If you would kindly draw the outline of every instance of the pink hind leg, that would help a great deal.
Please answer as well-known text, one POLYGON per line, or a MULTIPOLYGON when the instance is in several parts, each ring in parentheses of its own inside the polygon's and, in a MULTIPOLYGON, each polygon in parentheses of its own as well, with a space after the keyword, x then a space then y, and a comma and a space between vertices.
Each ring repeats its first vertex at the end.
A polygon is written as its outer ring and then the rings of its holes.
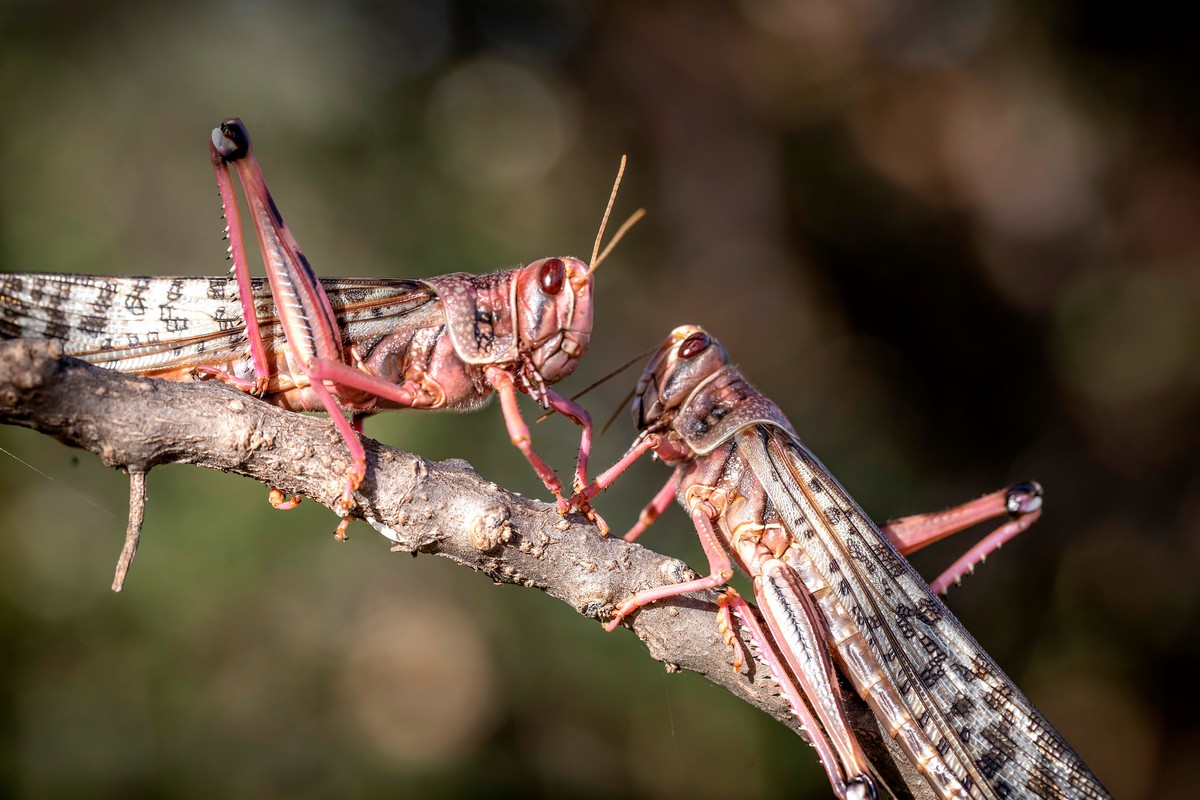
POLYGON ((944 594, 951 584, 957 584, 992 552, 1006 542, 1027 529, 1040 517, 1043 498, 1042 487, 1035 482, 1022 482, 974 500, 939 512, 909 516, 886 523, 880 529, 902 554, 908 554, 934 542, 984 521, 1007 514, 1011 519, 986 536, 933 581, 929 586, 935 593, 944 594))

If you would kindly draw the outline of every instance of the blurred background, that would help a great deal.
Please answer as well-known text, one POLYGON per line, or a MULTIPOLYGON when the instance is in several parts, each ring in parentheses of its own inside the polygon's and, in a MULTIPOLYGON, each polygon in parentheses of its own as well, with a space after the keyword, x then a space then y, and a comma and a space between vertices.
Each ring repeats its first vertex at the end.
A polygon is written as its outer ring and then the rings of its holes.
MULTIPOLYGON (((1039 479, 1049 495, 1044 519, 948 597, 952 609, 1120 798, 1148 798, 1194 782, 1200 737, 1187 687, 1198 665, 1200 318, 1200 110, 1194 95, 1199 53, 1182 18, 1076 3, 739 0, 731 3, 447 2, 8 2, 0 6, 0 270, 208 275, 225 271, 219 205, 205 145, 212 126, 230 114, 245 118, 282 211, 320 274, 389 277, 490 271, 553 255, 588 255, 620 154, 631 160, 614 216, 650 211, 598 274, 594 347, 564 391, 574 392, 686 323, 706 325, 876 519, 936 509, 1021 479, 1039 479)), ((187 467, 154 470, 141 552, 121 596, 108 590, 124 527, 127 480, 89 455, 20 429, 0 428, 0 477, 0 795, 130 797, 828 797, 813 752, 775 722, 692 675, 666 675, 627 631, 610 635, 542 594, 501 586, 438 559, 398 556, 363 522, 339 545, 332 513, 310 502, 287 514, 270 509, 263 485, 187 467)), ((368 420, 367 434, 432 458, 464 458, 504 487, 546 497, 493 407, 472 415, 398 414, 368 420)), ((621 531, 668 473, 649 463, 602 498, 600 508, 621 531)), ((643 542, 703 566, 685 517, 674 508, 643 542)), ((534 429, 536 447, 566 475, 578 432, 559 418, 534 429)), ((968 540, 943 542, 913 559, 930 578, 968 547, 968 540)), ((637 378, 634 369, 585 400, 603 420, 637 378)), ((633 437, 626 415, 598 444, 594 464, 612 463, 633 437)))

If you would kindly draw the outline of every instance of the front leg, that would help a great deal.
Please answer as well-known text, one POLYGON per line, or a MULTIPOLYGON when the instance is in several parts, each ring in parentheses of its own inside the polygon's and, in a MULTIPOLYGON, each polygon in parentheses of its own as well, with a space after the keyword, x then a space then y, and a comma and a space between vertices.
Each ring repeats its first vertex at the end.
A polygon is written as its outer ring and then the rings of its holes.
POLYGON ((578 494, 587 486, 587 473, 593 432, 590 414, 578 404, 553 390, 549 389, 542 392, 548 407, 572 420, 576 424, 582 426, 581 439, 576 468, 573 480, 573 491, 578 494))
MULTIPOLYGON (((590 501, 610 485, 641 456, 648 452, 657 450, 665 446, 664 442, 658 434, 646 434, 615 464, 596 478, 596 480, 578 492, 568 501, 570 506, 582 509, 590 509, 603 535, 608 535, 609 527, 590 506, 590 501)), ((681 473, 677 469, 668 483, 642 512, 637 523, 625 536, 626 541, 633 541, 642 531, 656 520, 670 503, 678 486, 681 473)))
POLYGON ((510 373, 498 367, 493 366, 486 369, 487 380, 497 390, 504 419, 512 442, 525 456, 545 485, 555 497, 559 513, 566 514, 570 508, 570 503, 563 496, 563 487, 559 479, 548 465, 532 448, 529 429, 520 413, 517 401, 517 390, 510 373))
POLYGON ((587 485, 587 474, 593 431, 590 414, 575 402, 550 389, 546 389, 542 393, 548 408, 565 416, 582 427, 581 437, 575 473, 573 479, 573 489, 576 494, 567 502, 568 508, 574 507, 595 522, 602 535, 608 535, 609 525, 587 501, 576 501, 587 485))

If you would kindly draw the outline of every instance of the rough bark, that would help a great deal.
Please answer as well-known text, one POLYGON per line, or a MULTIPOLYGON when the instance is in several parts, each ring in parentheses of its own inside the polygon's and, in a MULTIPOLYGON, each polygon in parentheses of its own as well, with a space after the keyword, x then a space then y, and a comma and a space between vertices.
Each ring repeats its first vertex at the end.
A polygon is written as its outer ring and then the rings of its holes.
MULTIPOLYGON (((326 419, 287 412, 216 382, 177 383, 111 372, 62 355, 60 346, 50 341, 19 340, 0 343, 0 422, 31 428, 92 452, 106 464, 138 476, 161 464, 184 463, 245 476, 332 507, 339 496, 348 464, 340 437, 326 419)), ((536 588, 570 605, 584 617, 603 621, 616 604, 636 590, 695 577, 684 563, 616 538, 602 538, 593 525, 580 517, 561 518, 552 506, 511 493, 478 476, 467 463, 458 460, 435 463, 364 438, 369 470, 356 496, 356 513, 396 541, 392 551, 432 553, 483 573, 495 581, 536 588)), ((680 597, 642 609, 630 618, 629 627, 670 671, 685 669, 701 675, 800 733, 800 727, 761 666, 734 673, 730 652, 718 635, 715 619, 717 592, 680 597)), ((880 731, 874 718, 851 691, 844 694, 866 753, 897 797, 932 797, 927 784, 880 731)), ((137 543, 132 517, 140 518, 140 509, 133 508, 126 552, 137 543)))

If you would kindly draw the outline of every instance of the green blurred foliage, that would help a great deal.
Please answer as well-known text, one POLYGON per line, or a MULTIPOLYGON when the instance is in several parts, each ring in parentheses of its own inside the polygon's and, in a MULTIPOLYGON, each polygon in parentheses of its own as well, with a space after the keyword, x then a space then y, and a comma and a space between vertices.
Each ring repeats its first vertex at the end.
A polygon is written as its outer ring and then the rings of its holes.
MULTIPOLYGON (((1196 445, 1200 350, 1200 164, 1197 159, 1196 50, 1181 20, 1081 4, 787 2, 598 4, 556 0, 509 2, 18 2, 0 6, 0 270, 213 275, 222 271, 219 208, 205 148, 210 127, 229 114, 246 119, 282 211, 321 274, 416 277, 455 270, 487 271, 559 253, 586 257, 619 155, 631 157, 616 216, 645 205, 651 213, 600 271, 593 352, 564 388, 574 392, 683 323, 702 323, 719 338, 871 513, 883 518, 950 505, 1015 479, 1038 478, 1050 494, 1044 519, 949 597, 952 608, 1120 798, 1143 798, 1190 783, 1200 736, 1185 689, 1196 670, 1200 488, 1196 445)), ((261 485, 179 466, 152 472, 144 542, 124 594, 107 591, 123 528, 125 480, 90 457, 23 430, 2 429, 0 468, 0 795, 118 797, 829 796, 811 750, 778 724, 691 675, 667 675, 627 633, 607 634, 546 597, 489 582, 437 559, 400 557, 362 523, 345 546, 333 542, 334 515, 310 503, 285 514, 270 509, 261 485)), ((370 420, 368 434, 435 459, 462 458, 505 487, 545 497, 493 408, 471 415, 395 414, 370 420)), ((602 497, 602 511, 621 529, 667 474, 649 463, 602 497)), ((685 519, 672 510, 645 543, 703 565, 685 519)), ((565 473, 577 432, 557 418, 534 429, 536 447, 565 473)), ((597 418, 616 406, 634 378, 630 373, 589 396, 597 418)), ((598 444, 594 464, 611 463, 632 436, 624 420, 598 444)), ((913 559, 930 576, 966 547, 951 540, 913 559)))

